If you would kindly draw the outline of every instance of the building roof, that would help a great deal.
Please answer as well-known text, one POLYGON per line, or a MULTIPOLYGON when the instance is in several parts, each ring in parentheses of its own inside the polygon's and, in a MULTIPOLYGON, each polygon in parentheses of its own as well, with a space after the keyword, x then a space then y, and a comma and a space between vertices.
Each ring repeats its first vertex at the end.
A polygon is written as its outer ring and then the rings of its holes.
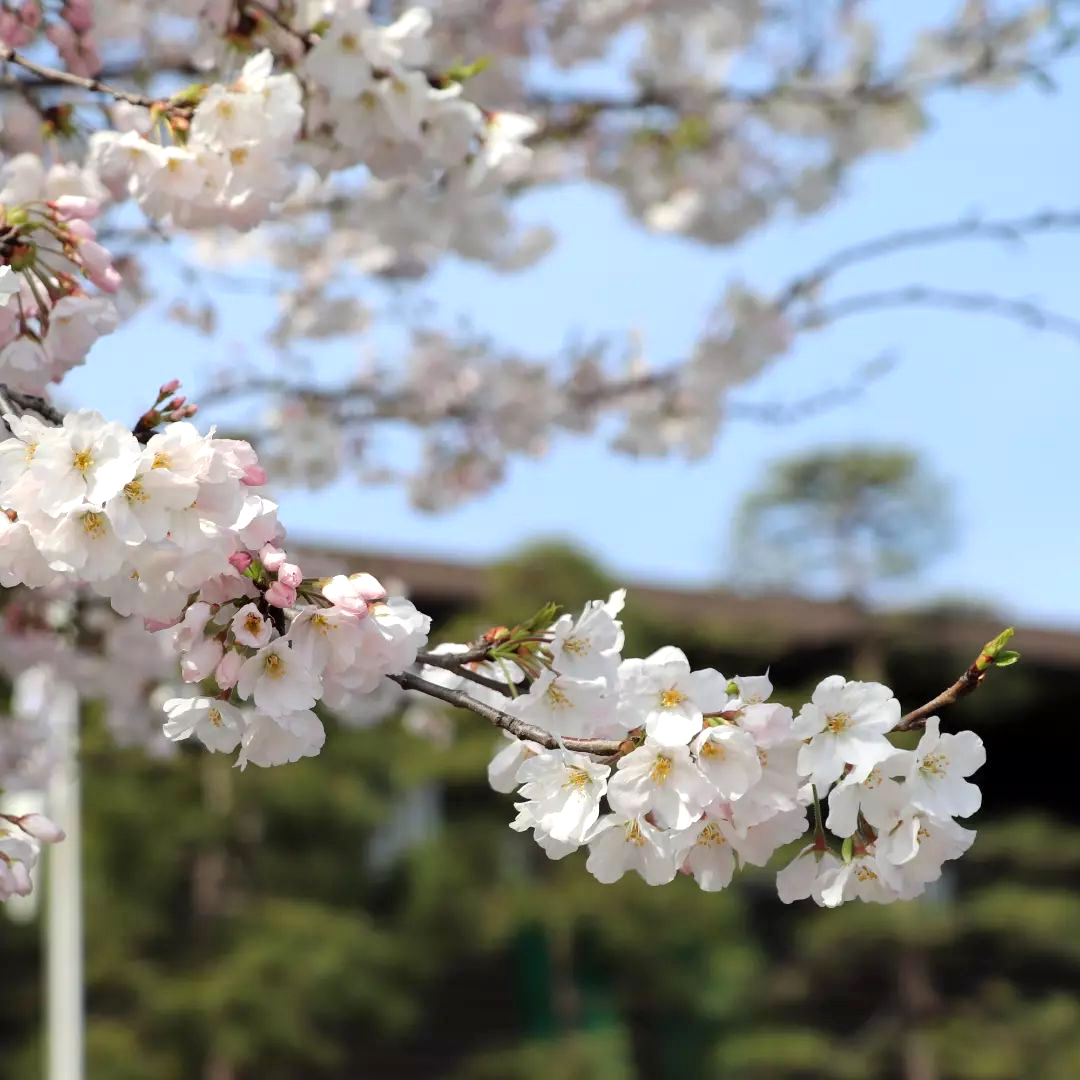
MULTIPOLYGON (((785 593, 745 594, 719 587, 691 589, 627 583, 634 605, 688 625, 733 632, 750 639, 760 638, 785 648, 815 647, 852 640, 864 632, 866 615, 850 602, 821 600, 785 593)), ((306 572, 315 576, 367 570, 389 586, 396 581, 423 607, 425 601, 438 606, 470 607, 482 605, 492 585, 489 567, 475 563, 305 545, 299 554, 306 572)), ((939 606, 927 609, 878 613, 879 623, 894 641, 932 640, 943 650, 964 655, 1002 630, 1003 619, 988 613, 939 606)), ((1016 645, 1028 660, 1069 668, 1080 666, 1080 630, 1017 624, 1016 645)))

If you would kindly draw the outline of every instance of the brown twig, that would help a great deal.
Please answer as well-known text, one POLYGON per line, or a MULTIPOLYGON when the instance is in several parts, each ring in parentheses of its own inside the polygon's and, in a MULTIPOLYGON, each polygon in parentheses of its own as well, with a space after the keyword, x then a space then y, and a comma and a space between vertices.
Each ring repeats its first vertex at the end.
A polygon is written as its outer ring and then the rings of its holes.
POLYGON ((0 415, 8 413, 18 416, 28 412, 34 413, 44 421, 50 424, 59 425, 63 423, 63 415, 41 396, 15 391, 0 382, 0 415))
POLYGON ((904 715, 892 730, 896 732, 910 731, 922 727, 927 719, 941 709, 952 705, 975 690, 995 665, 1015 662, 1019 654, 1004 654, 1004 647, 1014 635, 1011 627, 985 645, 973 662, 951 686, 931 700, 918 708, 904 715))
POLYGON ((260 0, 239 0, 239 7, 241 11, 248 9, 271 22, 285 33, 302 43, 305 51, 309 51, 319 41, 318 36, 310 32, 300 30, 295 27, 277 11, 269 7, 260 0))
POLYGON ((0 60, 12 63, 37 76, 50 84, 61 84, 73 86, 84 90, 107 95, 134 105, 150 108, 161 103, 144 95, 120 89, 95 78, 81 76, 39 64, 31 60, 7 45, 0 45, 0 60))
POLYGON ((623 744, 617 740, 612 740, 566 737, 559 738, 545 730, 470 697, 461 691, 446 688, 430 682, 411 672, 405 672, 399 675, 386 676, 405 689, 417 691, 458 708, 466 709, 487 720, 495 726, 523 740, 536 743, 548 749, 560 749, 612 758, 621 753, 623 744))
POLYGON ((1047 309, 1032 301, 1014 299, 987 293, 966 292, 920 286, 908 286, 899 288, 858 294, 812 309, 795 324, 797 329, 813 329, 850 316, 887 308, 920 306, 999 316, 1040 331, 1056 333, 1080 342, 1080 320, 1047 309))

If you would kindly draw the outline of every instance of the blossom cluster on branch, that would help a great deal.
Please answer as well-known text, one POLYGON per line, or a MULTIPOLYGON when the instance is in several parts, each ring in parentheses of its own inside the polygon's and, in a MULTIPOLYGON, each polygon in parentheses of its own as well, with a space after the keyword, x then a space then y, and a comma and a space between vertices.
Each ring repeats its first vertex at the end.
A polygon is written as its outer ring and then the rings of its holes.
MULTIPOLYGON (((798 713, 770 700, 770 680, 694 669, 675 645, 642 659, 622 659, 621 594, 590 604, 577 619, 546 609, 524 625, 425 652, 430 619, 368 574, 312 579, 287 554, 275 504, 259 492, 268 475, 251 442, 198 431, 194 407, 171 380, 130 428, 87 409, 61 414, 42 396, 143 298, 136 255, 171 235, 192 237, 188 250, 217 273, 227 258, 267 257, 284 277, 276 344, 357 331, 366 315, 340 285, 346 270, 394 280, 426 275, 448 252, 513 270, 540 258, 553 240, 545 229, 517 229, 511 207, 517 193, 581 178, 611 187, 645 227, 727 246, 782 211, 812 212, 829 204, 857 160, 908 144, 924 126, 923 103, 933 90, 1049 78, 1045 68, 1070 53, 1077 37, 1052 7, 1035 3, 1004 17, 973 1, 891 67, 858 4, 827 5, 811 20, 779 3, 649 0, 621 3, 458 0, 409 6, 353 0, 119 0, 109 4, 28 0, 0 4, 0 414, 11 436, 0 442, 0 586, 41 592, 53 605, 15 604, 7 626, 45 636, 57 629, 57 609, 70 614, 72 649, 109 638, 116 623, 80 617, 91 593, 156 635, 155 660, 167 655, 179 677, 162 697, 165 737, 237 755, 237 765, 276 766, 318 753, 326 738, 320 711, 380 710, 390 686, 473 711, 512 737, 491 765, 492 784, 519 793, 514 829, 530 832, 552 859, 587 845, 587 868, 602 882, 634 869, 654 885, 685 871, 710 890, 804 835, 812 807, 811 840, 778 877, 779 895, 827 904, 915 896, 974 836, 955 822, 978 809, 978 792, 966 779, 983 761, 978 736, 943 734, 929 710, 903 716, 888 688, 829 676, 798 713), (542 60, 559 75, 610 52, 617 38, 640 46, 626 94, 605 96, 541 85, 542 60), (746 58, 765 56, 761 84, 738 83, 746 58), (887 737, 923 723, 927 732, 913 751, 887 737)), ((1080 337, 1078 325, 1028 302, 924 289, 819 302, 820 285, 842 268, 905 245, 889 238, 841 253, 771 296, 734 283, 688 359, 656 370, 635 353, 614 377, 600 350, 580 350, 562 375, 519 355, 416 330, 403 375, 376 372, 341 389, 234 379, 220 393, 266 392, 277 401, 264 463, 309 482, 333 478, 373 420, 405 421, 426 436, 412 480, 415 501, 436 508, 491 486, 511 453, 541 453, 554 430, 591 431, 610 402, 621 410, 615 446, 629 453, 706 452, 736 388, 783 354, 798 333, 879 305, 929 302, 991 312, 1080 337)), ((0 898, 27 892, 38 845, 61 837, 44 817, 0 818, 0 898)), ((999 659, 1000 641, 942 700, 970 691, 999 659)), ((1078 221, 1061 214, 1014 224, 1017 235, 1078 221)), ((909 242, 939 242, 948 228, 909 242)))

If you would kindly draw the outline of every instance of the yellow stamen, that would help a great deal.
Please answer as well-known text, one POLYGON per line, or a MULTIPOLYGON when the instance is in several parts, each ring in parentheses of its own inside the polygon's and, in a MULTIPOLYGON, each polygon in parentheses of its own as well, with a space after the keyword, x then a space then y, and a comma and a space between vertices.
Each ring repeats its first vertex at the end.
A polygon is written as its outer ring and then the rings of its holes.
POLYGON ((657 785, 665 783, 671 771, 672 763, 672 759, 665 755, 661 754, 657 756, 650 772, 650 777, 657 785))
POLYGON ((129 503, 140 502, 145 502, 149 500, 149 496, 144 490, 142 484, 141 479, 137 477, 126 485, 123 490, 126 497, 129 503))
POLYGON ((88 536, 98 539, 105 534, 106 528, 106 522, 105 515, 101 513, 93 511, 88 511, 83 514, 81 520, 84 531, 88 536))
POLYGON ((72 465, 76 470, 84 474, 92 467, 94 463, 92 454, 90 450, 82 450, 76 452, 73 456, 72 465))
POLYGON ((686 695, 673 687, 660 693, 659 698, 661 708, 666 709, 676 708, 688 699, 686 695))
POLYGON ((567 780, 563 786, 581 791, 591 785, 591 778, 588 772, 582 769, 574 768, 567 769, 567 780))
POLYGON ((268 676, 275 679, 280 678, 285 674, 285 665, 283 660, 279 654, 271 652, 264 658, 264 670, 268 676))
POLYGON ((167 468, 171 468, 171 459, 169 455, 162 451, 156 452, 152 462, 152 469, 167 468))
POLYGON ((709 822, 700 832, 696 841, 697 845, 710 846, 722 846, 727 842, 725 837, 714 822, 709 822))
POLYGON ((828 717, 826 721, 826 729, 831 733, 838 734, 844 731, 849 725, 851 718, 849 714, 843 713, 839 713, 828 717))

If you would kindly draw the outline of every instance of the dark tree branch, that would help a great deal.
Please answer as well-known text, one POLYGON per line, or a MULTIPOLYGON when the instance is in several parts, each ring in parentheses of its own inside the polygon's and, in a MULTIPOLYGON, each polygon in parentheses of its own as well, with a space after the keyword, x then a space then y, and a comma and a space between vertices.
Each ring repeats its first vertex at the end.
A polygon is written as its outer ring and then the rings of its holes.
POLYGON ((922 286, 908 286, 860 294, 812 309, 795 325, 800 329, 813 329, 850 316, 888 308, 919 306, 999 316, 1040 331, 1054 332, 1080 342, 1080 320, 1051 311, 1032 301, 1012 299, 988 293, 973 293, 922 286))
POLYGON ((548 749, 561 749, 611 758, 621 753, 621 741, 566 737, 560 739, 545 730, 525 722, 509 714, 471 698, 461 691, 445 688, 430 682, 411 672, 405 672, 399 675, 386 676, 405 689, 417 691, 455 707, 468 710, 487 720, 495 726, 523 740, 536 743, 548 749))
MULTIPOLYGON (((892 730, 898 732, 905 732, 923 727, 927 719, 941 709, 952 705, 975 690, 985 678, 988 672, 997 664, 1006 662, 1003 653, 1004 647, 1012 637, 1014 631, 1010 628, 985 645, 979 655, 952 685, 927 703, 904 715, 892 730)), ((1012 653, 1007 662, 1012 663, 1018 658, 1018 654, 1012 653)))
POLYGON ((67 85, 92 92, 104 94, 134 105, 150 108, 161 103, 155 99, 115 87, 98 79, 76 75, 62 70, 41 65, 27 58, 9 46, 0 44, 0 61, 9 62, 31 73, 48 85, 67 85))
POLYGON ((55 425, 63 424, 63 415, 42 397, 12 390, 4 384, 0 382, 0 415, 10 413, 17 416, 21 416, 27 412, 36 414, 45 422, 55 425))

